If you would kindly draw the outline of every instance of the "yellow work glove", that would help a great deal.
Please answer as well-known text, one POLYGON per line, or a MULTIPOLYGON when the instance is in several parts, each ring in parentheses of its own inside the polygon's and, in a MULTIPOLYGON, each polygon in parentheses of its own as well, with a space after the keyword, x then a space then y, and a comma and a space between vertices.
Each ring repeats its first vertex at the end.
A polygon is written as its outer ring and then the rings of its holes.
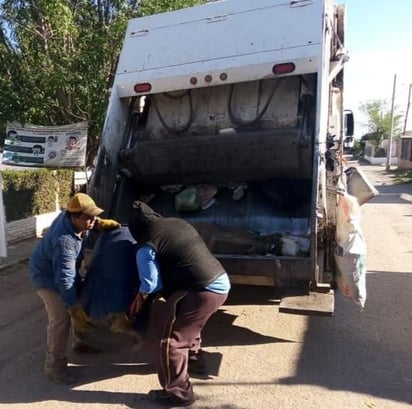
POLYGON ((113 313, 107 318, 110 322, 110 330, 114 333, 119 334, 127 331, 132 329, 133 327, 133 323, 132 321, 128 319, 127 315, 124 313, 113 313))
POLYGON ((114 313, 110 318, 111 320, 110 329, 113 333, 118 334, 124 334, 128 336, 133 342, 133 350, 136 351, 140 350, 143 346, 144 342, 142 336, 138 334, 136 330, 133 327, 133 321, 129 319, 125 313, 114 313))
POLYGON ((80 304, 77 304, 72 307, 68 308, 68 312, 71 318, 72 323, 74 332, 79 332, 90 331, 94 326, 91 317, 85 312, 83 308, 80 304))
POLYGON ((117 229, 117 228, 121 227, 121 224, 118 222, 112 219, 105 219, 97 218, 96 223, 95 221, 95 226, 97 230, 102 231, 117 229))

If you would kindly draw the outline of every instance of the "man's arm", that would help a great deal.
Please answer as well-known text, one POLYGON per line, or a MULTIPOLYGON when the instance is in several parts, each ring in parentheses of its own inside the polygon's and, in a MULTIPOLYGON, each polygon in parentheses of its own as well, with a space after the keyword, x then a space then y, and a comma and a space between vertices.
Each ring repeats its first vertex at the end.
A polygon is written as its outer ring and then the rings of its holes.
POLYGON ((54 250, 53 261, 53 265, 56 283, 58 284, 59 292, 63 302, 66 306, 72 322, 75 333, 90 330, 93 326, 91 318, 87 314, 79 302, 77 284, 78 276, 77 278, 78 250, 74 241, 67 237, 61 237, 59 240, 57 245, 54 250))
POLYGON ((58 287, 59 293, 64 303, 67 307, 71 307, 78 303, 78 298, 76 284, 78 250, 76 247, 76 243, 68 237, 62 235, 58 240, 53 250, 53 267, 55 283, 58 287))
POLYGON ((129 318, 131 319, 135 317, 142 307, 144 303, 150 294, 160 291, 163 287, 159 270, 158 264, 156 260, 156 253, 151 246, 144 245, 138 249, 136 255, 136 261, 139 273, 140 283, 139 291, 133 301, 129 308, 129 318))

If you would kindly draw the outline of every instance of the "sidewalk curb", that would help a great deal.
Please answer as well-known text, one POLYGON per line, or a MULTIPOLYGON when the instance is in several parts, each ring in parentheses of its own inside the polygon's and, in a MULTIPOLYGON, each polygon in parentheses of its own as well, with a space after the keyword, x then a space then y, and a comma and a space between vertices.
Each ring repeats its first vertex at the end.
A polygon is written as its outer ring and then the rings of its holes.
POLYGON ((4 263, 4 264, 0 262, 0 271, 1 271, 8 268, 16 266, 16 265, 29 260, 29 257, 22 257, 21 259, 12 261, 10 262, 4 263))
POLYGON ((28 262, 33 251, 40 239, 36 237, 31 237, 25 240, 13 243, 10 243, 7 247, 7 253, 6 257, 0 258, 0 271, 8 268, 12 268, 21 263, 28 262))

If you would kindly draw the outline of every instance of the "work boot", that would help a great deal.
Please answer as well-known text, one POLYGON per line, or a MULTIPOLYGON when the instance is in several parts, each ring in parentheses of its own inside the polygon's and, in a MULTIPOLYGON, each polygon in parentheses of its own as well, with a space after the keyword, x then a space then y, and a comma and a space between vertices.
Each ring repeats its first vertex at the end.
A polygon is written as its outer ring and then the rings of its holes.
POLYGON ((152 402, 158 405, 164 405, 168 407, 189 407, 196 401, 196 397, 192 394, 189 398, 184 399, 174 395, 164 390, 151 390, 148 394, 148 399, 152 402))
POLYGON ((44 372, 47 378, 48 378, 58 384, 68 385, 72 385, 76 383, 76 378, 71 374, 69 372, 67 367, 45 367, 44 372))

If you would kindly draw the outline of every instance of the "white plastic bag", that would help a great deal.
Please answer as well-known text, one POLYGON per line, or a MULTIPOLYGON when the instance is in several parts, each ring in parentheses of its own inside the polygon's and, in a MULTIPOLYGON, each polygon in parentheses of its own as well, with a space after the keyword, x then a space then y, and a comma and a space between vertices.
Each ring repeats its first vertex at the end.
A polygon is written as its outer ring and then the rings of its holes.
POLYGON ((360 222, 360 207, 356 198, 346 192, 338 196, 337 211, 336 238, 335 260, 337 269, 336 280, 338 287, 342 294, 363 308, 366 300, 366 244, 361 231, 360 222))

